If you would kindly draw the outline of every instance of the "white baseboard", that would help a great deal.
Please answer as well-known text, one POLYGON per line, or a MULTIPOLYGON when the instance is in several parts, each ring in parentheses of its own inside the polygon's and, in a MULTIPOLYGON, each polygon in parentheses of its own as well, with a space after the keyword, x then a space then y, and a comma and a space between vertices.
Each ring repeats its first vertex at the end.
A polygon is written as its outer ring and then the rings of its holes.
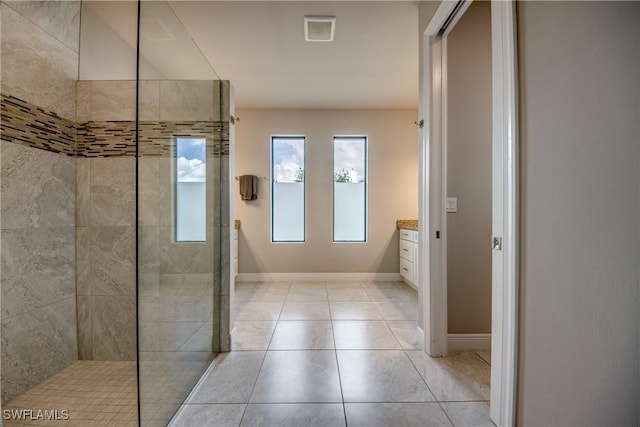
POLYGON ((264 282, 283 281, 403 281, 403 277, 398 273, 239 273, 234 280, 237 282, 251 282, 260 281, 264 282))
POLYGON ((475 334, 448 334, 448 350, 453 351, 491 350, 491 333, 477 333, 475 334))

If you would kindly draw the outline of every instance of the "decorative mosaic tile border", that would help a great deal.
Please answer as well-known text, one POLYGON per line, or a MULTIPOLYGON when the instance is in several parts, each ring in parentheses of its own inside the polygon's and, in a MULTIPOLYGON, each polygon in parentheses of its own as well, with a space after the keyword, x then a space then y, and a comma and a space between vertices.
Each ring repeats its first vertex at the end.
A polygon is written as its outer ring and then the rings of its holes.
POLYGON ((136 153, 135 140, 135 121, 118 121, 116 122, 89 122, 78 125, 77 138, 76 156, 81 157, 104 157, 121 156, 134 157, 136 153))
POLYGON ((32 104, 18 98, 0 94, 0 108, 1 114, 0 129, 2 140, 33 147, 57 153, 61 153, 71 156, 76 156, 76 124, 69 120, 59 117, 55 113, 46 111, 32 104))
MULTIPOLYGON (((1 113, 2 117, 1 123, 2 139, 8 141, 48 151, 79 157, 136 157, 135 135, 136 129, 134 121, 112 121, 90 122, 79 124, 59 117, 27 102, 14 97, 2 95, 1 113)), ((229 156, 229 122, 213 121, 183 121, 181 122, 141 122, 139 127, 140 157, 164 157, 175 156, 174 136, 205 136, 209 156, 229 156)))
MULTIPOLYGON (((205 136, 207 149, 210 156, 229 155, 228 122, 140 122, 139 133, 139 157, 164 157, 175 156, 175 145, 173 141, 176 136, 205 136)), ((135 122, 131 121, 121 122, 88 122, 81 125, 78 129, 78 138, 77 155, 83 157, 102 157, 125 156, 132 157, 136 155, 135 136, 135 122)))

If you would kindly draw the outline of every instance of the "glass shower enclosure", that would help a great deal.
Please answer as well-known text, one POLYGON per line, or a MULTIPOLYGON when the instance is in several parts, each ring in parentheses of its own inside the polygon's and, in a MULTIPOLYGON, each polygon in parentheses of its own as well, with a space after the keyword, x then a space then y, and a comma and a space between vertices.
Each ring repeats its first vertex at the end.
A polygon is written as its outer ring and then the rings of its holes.
POLYGON ((164 2, 142 2, 140 12, 137 151, 138 235, 138 274, 139 394, 142 425, 165 424, 178 408, 217 352, 228 349, 228 322, 224 322, 221 307, 228 304, 228 293, 223 292, 223 273, 229 281, 228 263, 221 262, 228 246, 228 199, 222 189, 228 187, 228 149, 229 137, 228 114, 229 84, 221 81, 193 42, 168 4, 164 2))
POLYGON ((221 80, 187 33, 169 4, 163 1, 94 1, 1 2, 0 9, 2 20, 2 140, 0 160, 1 391, 4 424, 46 409, 51 425, 63 425, 70 420, 80 425, 166 426, 217 353, 230 350, 230 276, 229 127, 231 98, 229 82, 221 80))

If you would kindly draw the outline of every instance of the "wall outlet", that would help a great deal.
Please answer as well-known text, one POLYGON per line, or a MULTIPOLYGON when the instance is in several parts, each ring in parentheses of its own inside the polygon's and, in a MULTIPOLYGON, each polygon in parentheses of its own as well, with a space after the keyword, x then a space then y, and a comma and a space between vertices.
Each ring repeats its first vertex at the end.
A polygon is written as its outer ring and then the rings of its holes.
POLYGON ((447 197, 446 200, 446 212, 449 213, 453 213, 457 212, 457 198, 453 197, 447 197))

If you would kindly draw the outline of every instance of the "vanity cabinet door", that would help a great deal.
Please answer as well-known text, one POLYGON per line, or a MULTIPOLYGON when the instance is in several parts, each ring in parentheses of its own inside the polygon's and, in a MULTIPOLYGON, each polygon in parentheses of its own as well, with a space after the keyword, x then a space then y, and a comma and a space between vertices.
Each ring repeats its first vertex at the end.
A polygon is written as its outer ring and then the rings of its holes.
POLYGON ((407 282, 414 284, 417 282, 417 268, 416 264, 417 258, 417 231, 404 229, 400 229, 399 251, 400 257, 400 273, 407 282))

